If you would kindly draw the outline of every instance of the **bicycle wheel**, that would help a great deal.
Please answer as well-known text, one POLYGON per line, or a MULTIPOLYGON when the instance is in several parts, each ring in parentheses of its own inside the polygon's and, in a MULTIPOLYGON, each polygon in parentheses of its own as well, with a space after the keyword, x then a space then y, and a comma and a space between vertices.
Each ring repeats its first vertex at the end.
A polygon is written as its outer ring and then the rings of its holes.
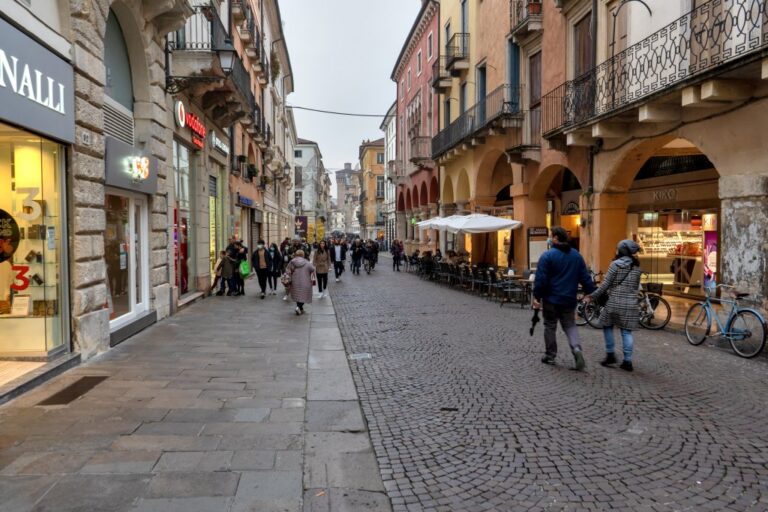
POLYGON ((746 358, 752 358, 758 355, 764 348, 766 341, 766 327, 764 321, 755 311, 749 310, 741 310, 732 318, 727 327, 727 334, 732 348, 737 355, 746 358))
POLYGON ((602 307, 593 302, 585 305, 585 316, 587 323, 592 327, 596 329, 602 329, 602 326, 599 321, 600 314, 602 310, 602 307))
POLYGON ((579 292, 577 295, 577 301, 578 299, 576 310, 576 316, 575 320, 577 325, 582 326, 587 324, 586 312, 585 311, 586 306, 583 300, 583 293, 579 292))
POLYGON ((652 330, 658 330, 662 329, 669 323, 671 316, 671 308, 668 302, 662 297, 652 293, 648 293, 647 298, 643 298, 641 304, 641 313, 639 321, 642 327, 652 330))
POLYGON ((708 310, 705 308, 704 303, 697 303, 690 308, 686 316, 684 327, 687 340, 693 345, 699 345, 703 343, 709 335, 711 327, 711 318, 708 310))

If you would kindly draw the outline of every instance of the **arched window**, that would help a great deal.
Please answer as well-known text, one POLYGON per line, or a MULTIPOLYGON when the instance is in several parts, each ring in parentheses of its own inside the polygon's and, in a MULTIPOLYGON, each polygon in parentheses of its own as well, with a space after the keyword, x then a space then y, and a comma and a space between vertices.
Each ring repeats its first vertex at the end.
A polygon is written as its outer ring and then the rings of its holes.
POLYGON ((104 58, 106 74, 105 87, 105 94, 130 111, 134 110, 134 100, 131 68, 127 48, 121 27, 113 11, 110 10, 106 28, 104 58))

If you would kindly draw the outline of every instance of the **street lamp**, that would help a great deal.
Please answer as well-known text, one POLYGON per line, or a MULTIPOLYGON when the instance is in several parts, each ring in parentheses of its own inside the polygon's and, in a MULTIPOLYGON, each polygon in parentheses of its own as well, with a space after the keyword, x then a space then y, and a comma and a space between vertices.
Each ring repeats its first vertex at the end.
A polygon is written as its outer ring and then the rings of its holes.
POLYGON ((613 20, 611 50, 611 109, 615 108, 615 91, 616 71, 615 67, 616 63, 614 62, 615 58, 615 48, 616 26, 618 14, 625 5, 632 2, 639 2, 646 8, 652 18, 652 10, 644 0, 622 0, 616 9, 612 12, 613 20))
POLYGON ((225 76, 229 76, 232 72, 237 54, 230 38, 225 38, 223 46, 217 49, 216 52, 219 59, 220 65, 225 76))

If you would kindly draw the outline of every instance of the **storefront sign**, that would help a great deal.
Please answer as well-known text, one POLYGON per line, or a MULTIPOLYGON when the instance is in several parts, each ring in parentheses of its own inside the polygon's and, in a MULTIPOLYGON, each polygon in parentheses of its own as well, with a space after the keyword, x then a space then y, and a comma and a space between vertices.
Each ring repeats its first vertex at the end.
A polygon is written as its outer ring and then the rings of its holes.
POLYGON ((136 191, 148 194, 154 194, 157 190, 157 174, 158 164, 156 159, 146 155, 140 150, 111 137, 105 137, 106 185, 136 191))
POLYGON ((549 231, 547 227, 532 227, 528 229, 528 235, 531 236, 542 236, 546 237, 549 236, 549 231))
POLYGON ((578 203, 571 201, 566 204, 562 212, 562 215, 576 215, 580 213, 580 209, 578 203))
POLYGON ((10 260, 18 248, 20 240, 20 230, 18 224, 12 215, 4 210, 0 210, 0 263, 10 260))
POLYGON ((214 129, 210 133, 211 146, 218 151, 224 155, 228 157, 230 151, 229 146, 221 139, 219 139, 214 129))
POLYGON ((678 195, 678 189, 674 188, 667 188, 653 191, 653 202, 660 202, 673 201, 677 199, 678 195))
POLYGON ((0 119, 5 120, 64 142, 71 143, 75 141, 74 118, 74 101, 73 70, 72 66, 5 21, 0 18, 0 119))
POLYGON ((242 206, 251 207, 254 205, 254 200, 246 196, 244 196, 238 193, 237 197, 237 201, 238 205, 242 206))
POLYGON ((195 114, 186 110, 186 108, 183 102, 179 100, 174 104, 174 117, 179 128, 189 127, 193 134, 192 139, 193 144, 199 149, 204 148, 204 141, 206 137, 207 131, 204 124, 200 118, 195 114))

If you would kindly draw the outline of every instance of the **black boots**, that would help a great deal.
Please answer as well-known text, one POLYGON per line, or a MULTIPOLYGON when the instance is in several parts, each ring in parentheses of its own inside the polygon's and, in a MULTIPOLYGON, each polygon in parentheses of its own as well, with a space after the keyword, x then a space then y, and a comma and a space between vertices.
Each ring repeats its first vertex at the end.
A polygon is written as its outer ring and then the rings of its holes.
POLYGON ((603 366, 607 366, 618 363, 614 353, 606 353, 605 359, 599 363, 603 366))
POLYGON ((634 371, 633 370, 633 366, 631 361, 626 361, 626 360, 621 363, 620 367, 621 369, 630 372, 634 371))

